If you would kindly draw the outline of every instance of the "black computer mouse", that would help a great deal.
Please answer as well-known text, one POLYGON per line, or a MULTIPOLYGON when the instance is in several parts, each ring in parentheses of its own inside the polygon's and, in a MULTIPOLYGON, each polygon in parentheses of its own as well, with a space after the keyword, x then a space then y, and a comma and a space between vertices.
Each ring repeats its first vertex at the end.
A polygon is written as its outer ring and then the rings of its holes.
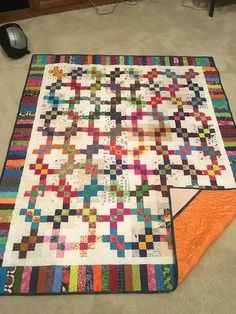
POLYGON ((30 53, 27 46, 27 39, 23 31, 19 25, 15 23, 11 23, 9 24, 5 24, 1 26, 0 27, 0 44, 5 52, 10 58, 17 59, 22 57, 26 54, 30 53))

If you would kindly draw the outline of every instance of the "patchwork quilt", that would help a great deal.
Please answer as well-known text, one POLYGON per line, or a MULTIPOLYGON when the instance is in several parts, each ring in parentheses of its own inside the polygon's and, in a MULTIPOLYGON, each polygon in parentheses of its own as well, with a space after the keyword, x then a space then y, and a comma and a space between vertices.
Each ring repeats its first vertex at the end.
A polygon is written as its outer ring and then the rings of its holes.
POLYGON ((219 235, 235 216, 236 202, 235 186, 236 154, 235 144, 236 128, 212 58, 204 57, 106 56, 78 55, 33 55, 30 67, 0 184, 0 294, 20 294, 25 295, 50 294, 116 292, 168 292, 174 290, 196 264, 206 249, 219 235))

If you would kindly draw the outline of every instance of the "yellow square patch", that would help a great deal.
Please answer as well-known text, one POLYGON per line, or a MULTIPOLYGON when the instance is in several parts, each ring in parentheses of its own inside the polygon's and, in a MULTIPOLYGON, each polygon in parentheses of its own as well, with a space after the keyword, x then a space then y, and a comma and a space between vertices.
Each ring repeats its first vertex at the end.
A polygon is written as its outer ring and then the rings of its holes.
POLYGON ((146 242, 153 242, 153 236, 151 235, 146 235, 146 242))
POLYGON ((139 245, 139 249, 143 249, 141 250, 146 249, 146 242, 140 242, 139 245))

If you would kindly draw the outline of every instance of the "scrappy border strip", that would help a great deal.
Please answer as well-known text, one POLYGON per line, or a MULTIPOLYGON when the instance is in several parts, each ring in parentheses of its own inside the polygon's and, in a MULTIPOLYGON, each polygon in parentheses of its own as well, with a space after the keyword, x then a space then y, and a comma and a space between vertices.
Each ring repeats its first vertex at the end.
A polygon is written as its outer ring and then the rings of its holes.
MULTIPOLYGON (((23 169, 34 120, 41 83, 43 78, 44 68, 46 64, 62 63, 79 64, 125 65, 156 66, 202 66, 215 112, 233 172, 236 173, 236 130, 226 97, 222 88, 218 72, 215 67, 213 57, 162 57, 151 56, 110 56, 88 55, 33 55, 25 87, 22 96, 20 106, 10 143, 1 179, 0 192, 0 263, 2 262, 13 210, 23 169)), ((0 267, 0 295, 13 295, 24 294, 29 295, 48 294, 83 293, 142 292, 166 292, 173 291, 177 285, 178 270, 177 265, 98 265, 44 266, 31 267, 27 266, 21 267, 0 267)))

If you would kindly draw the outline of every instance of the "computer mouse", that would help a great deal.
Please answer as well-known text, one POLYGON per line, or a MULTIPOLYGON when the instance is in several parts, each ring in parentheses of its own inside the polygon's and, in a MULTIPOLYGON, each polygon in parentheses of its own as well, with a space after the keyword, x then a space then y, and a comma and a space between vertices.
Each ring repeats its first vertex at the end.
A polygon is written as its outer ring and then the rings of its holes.
POLYGON ((23 31, 19 25, 15 23, 8 23, 10 24, 5 24, 1 26, 0 27, 0 43, 2 47, 5 52, 10 58, 17 59, 22 57, 26 54, 30 53, 27 46, 27 39, 23 31))

